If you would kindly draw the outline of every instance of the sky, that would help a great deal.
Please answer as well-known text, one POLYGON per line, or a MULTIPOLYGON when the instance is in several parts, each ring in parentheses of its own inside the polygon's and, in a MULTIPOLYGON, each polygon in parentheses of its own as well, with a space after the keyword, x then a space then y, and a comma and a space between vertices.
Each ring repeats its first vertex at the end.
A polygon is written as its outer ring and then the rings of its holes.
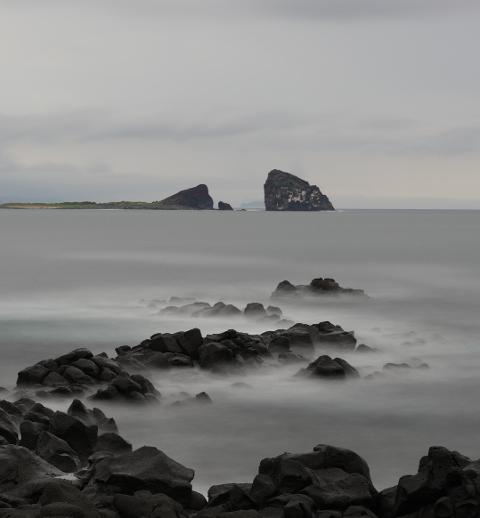
POLYGON ((0 201, 119 200, 159 200, 183 188, 206 182, 214 199, 230 202, 235 205, 263 199, 263 184, 269 170, 276 168, 291 172, 319 186, 339 208, 480 208, 480 1, 474 0, 81 0, 0 0, 0 201))

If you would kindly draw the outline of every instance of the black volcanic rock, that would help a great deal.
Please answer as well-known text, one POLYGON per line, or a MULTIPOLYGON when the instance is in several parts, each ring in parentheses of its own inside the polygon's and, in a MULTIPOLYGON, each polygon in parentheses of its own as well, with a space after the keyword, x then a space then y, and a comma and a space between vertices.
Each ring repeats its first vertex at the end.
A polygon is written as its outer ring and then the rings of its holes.
POLYGON ((316 185, 311 185, 307 182, 289 173, 274 169, 269 172, 267 179, 264 185, 265 207, 267 211, 308 211, 335 210, 327 196, 323 194, 316 185))
POLYGON ((184 209, 208 210, 213 209, 213 200, 209 194, 208 188, 205 184, 201 184, 195 187, 183 190, 154 204, 156 209, 186 210, 184 209))
POLYGON ((290 281, 286 280, 280 282, 272 294, 272 298, 291 297, 319 296, 344 295, 361 296, 366 297, 365 291, 360 289, 344 288, 338 282, 331 278, 316 278, 311 281, 309 285, 293 285, 290 281))
POLYGON ((222 202, 224 201, 219 201, 218 204, 218 210, 227 211, 233 211, 233 210, 232 206, 228 203, 222 202))

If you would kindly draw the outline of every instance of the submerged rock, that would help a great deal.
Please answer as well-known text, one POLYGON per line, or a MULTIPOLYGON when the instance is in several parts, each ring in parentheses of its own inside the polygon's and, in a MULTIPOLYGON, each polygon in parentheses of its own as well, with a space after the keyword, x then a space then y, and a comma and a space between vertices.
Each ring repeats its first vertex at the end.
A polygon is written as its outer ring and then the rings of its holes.
POLYGON ((269 172, 267 179, 264 185, 265 209, 268 211, 310 211, 335 210, 327 196, 323 194, 316 185, 311 185, 307 182, 292 174, 275 169, 269 172))
POLYGON ((316 278, 311 281, 309 285, 293 285, 290 281, 286 280, 280 282, 272 294, 272 298, 293 297, 308 297, 336 295, 366 296, 364 290, 359 289, 345 288, 341 286, 338 282, 331 278, 316 278))
POLYGON ((314 362, 310 363, 306 369, 302 369, 298 374, 313 377, 333 379, 344 379, 350 377, 359 377, 358 371, 345 360, 341 358, 332 358, 327 355, 322 355, 315 360, 314 362))

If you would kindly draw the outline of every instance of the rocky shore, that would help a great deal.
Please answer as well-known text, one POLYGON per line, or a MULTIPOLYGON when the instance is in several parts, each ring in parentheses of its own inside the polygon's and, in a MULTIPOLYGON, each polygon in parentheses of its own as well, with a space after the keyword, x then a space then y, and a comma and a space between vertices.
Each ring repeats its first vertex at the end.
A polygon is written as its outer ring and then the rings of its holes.
MULTIPOLYGON (((379 491, 373 485, 367 463, 356 452, 321 443, 306 453, 282 453, 276 457, 260 460, 258 471, 245 483, 226 483, 212 486, 204 496, 193 489, 194 471, 170 458, 156 447, 144 446, 135 449, 119 432, 116 422, 96 406, 106 401, 134 405, 142 404, 161 405, 164 398, 149 378, 149 373, 170 369, 195 369, 222 376, 254 369, 298 363, 293 377, 332 383, 370 377, 344 359, 342 355, 374 353, 374 348, 358 343, 354 333, 325 320, 313 325, 298 323, 290 327, 252 334, 230 329, 220 333, 203 335, 199 328, 173 333, 157 333, 135 346, 117 346, 115 357, 81 348, 51 359, 45 359, 20 371, 11 400, 0 401, 0 518, 304 518, 368 518, 474 517, 480 512, 480 463, 441 447, 432 447, 420 461, 418 474, 402 476, 396 486, 379 491), (60 398, 71 402, 66 412, 51 408, 49 401, 56 405, 60 398)), ((377 374, 414 367, 427 368, 426 364, 418 360, 417 364, 391 363, 380 366, 377 374)), ((174 404, 215 404, 206 392, 202 392, 174 404)))
POLYGON ((420 461, 417 475, 403 475, 396 486, 379 491, 373 485, 368 464, 356 452, 320 443, 312 451, 303 453, 284 453, 276 457, 261 460, 256 474, 246 483, 226 483, 212 486, 205 496, 193 490, 194 471, 177 462, 155 447, 143 446, 137 449, 119 435, 115 421, 96 408, 90 409, 78 400, 74 400, 66 412, 55 411, 33 400, 24 398, 14 402, 0 401, 0 518, 261 518, 368 518, 475 517, 480 511, 480 463, 443 447, 432 447, 420 461))

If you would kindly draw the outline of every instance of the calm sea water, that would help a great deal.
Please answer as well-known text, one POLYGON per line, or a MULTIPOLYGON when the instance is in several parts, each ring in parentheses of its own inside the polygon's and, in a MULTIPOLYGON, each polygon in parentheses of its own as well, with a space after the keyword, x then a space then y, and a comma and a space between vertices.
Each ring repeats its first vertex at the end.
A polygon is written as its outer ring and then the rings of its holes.
POLYGON ((135 344, 153 333, 199 326, 205 333, 234 327, 246 331, 264 331, 268 326, 245 321, 178 319, 159 315, 148 301, 186 295, 213 302, 220 300, 241 305, 249 301, 267 302, 272 289, 284 278, 298 284, 319 276, 335 277, 342 285, 366 289, 372 300, 361 304, 340 300, 328 300, 301 307, 281 305, 288 318, 309 323, 328 319, 356 332, 360 341, 380 349, 377 354, 345 356, 365 374, 381 368, 386 361, 426 361, 431 369, 390 374, 374 381, 362 380, 343 384, 313 383, 292 379, 293 367, 255 372, 243 378, 215 378, 196 371, 151 374, 168 401, 181 391, 208 391, 215 403, 209 406, 171 408, 167 404, 151 408, 108 409, 118 420, 122 433, 136 445, 153 444, 196 471, 196 487, 202 490, 214 483, 252 480, 261 458, 289 451, 305 451, 322 442, 352 448, 367 459, 379 489, 395 483, 402 474, 416 471, 418 460, 433 443, 443 445, 480 458, 480 374, 480 211, 339 211, 335 213, 302 213, 276 214, 259 212, 41 211, 4 211, 0 212, 0 384, 12 388, 19 368, 78 346, 111 352, 120 344, 135 344), (251 388, 231 387, 233 381, 246 381, 251 388))

